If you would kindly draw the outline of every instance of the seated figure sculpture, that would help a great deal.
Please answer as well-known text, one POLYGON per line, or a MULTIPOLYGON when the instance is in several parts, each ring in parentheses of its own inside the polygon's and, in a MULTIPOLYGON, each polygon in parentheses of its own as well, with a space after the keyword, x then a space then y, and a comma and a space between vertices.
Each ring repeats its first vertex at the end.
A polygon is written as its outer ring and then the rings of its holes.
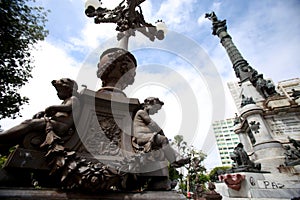
POLYGON ((252 161, 250 159, 246 151, 244 150, 243 145, 242 143, 239 143, 234 149, 230 156, 231 158, 234 162, 234 167, 231 169, 234 171, 260 171, 261 169, 261 164, 259 163, 255 163, 252 161))
MULTIPOLYGON (((117 142, 119 148, 124 148, 120 145, 128 145, 125 135, 114 120, 112 110, 106 106, 110 96, 118 95, 116 99, 111 98, 111 102, 126 99, 126 95, 121 91, 134 82, 136 61, 133 55, 124 49, 113 48, 102 52, 98 66, 97 76, 102 80, 102 88, 96 92, 95 101, 101 102, 97 108, 98 115, 94 115, 91 111, 95 106, 88 101, 94 92, 86 89, 77 97, 77 84, 70 79, 62 79, 51 82, 57 91, 58 97, 63 100, 61 105, 49 106, 46 110, 35 115, 33 119, 28 120, 17 126, 4 132, 0 136, 0 143, 22 144, 11 154, 12 158, 4 170, 0 171, 0 185, 7 185, 6 177, 10 177, 22 168, 25 162, 26 168, 16 181, 10 183, 14 186, 18 185, 23 174, 37 173, 37 178, 42 187, 60 187, 66 189, 73 189, 94 192, 113 189, 128 190, 134 190, 142 187, 147 181, 147 189, 169 190, 167 170, 155 169, 155 176, 150 173, 138 174, 131 174, 129 169, 136 164, 135 159, 142 162, 141 154, 132 151, 132 147, 128 149, 132 154, 128 157, 119 157, 113 161, 113 165, 109 165, 101 160, 96 159, 83 144, 96 144, 97 153, 101 154, 103 149, 99 148, 98 144, 105 143, 104 147, 109 147, 110 143, 117 142), (32 142, 32 134, 39 136, 39 141, 29 147, 23 145, 25 140, 32 142), (30 158, 20 157, 20 153, 33 156, 30 158), (79 126, 73 127, 78 121, 79 126), (7 174, 10 169, 12 173, 7 174)), ((162 151, 165 157, 174 165, 181 166, 190 160, 181 158, 168 144, 168 140, 157 126, 154 130, 149 128, 148 141, 154 141, 149 151, 153 150, 154 146, 158 146, 162 151)), ((156 113, 163 103, 159 101, 148 101, 149 105, 143 108, 147 115, 156 113), (149 112, 152 105, 159 103, 149 112)), ((133 117, 135 112, 142 106, 135 100, 131 105, 130 117, 133 117)), ((131 121, 125 117, 122 123, 131 127, 131 121)), ((32 177, 28 177, 26 186, 30 185, 32 177)), ((127 140, 131 147, 131 131, 127 140)), ((128 111, 120 110, 122 114, 126 115, 128 111)), ((121 105, 128 105, 124 100, 121 105)), ((134 127, 141 127, 143 124, 137 125, 134 127)), ((141 131, 135 133, 145 133, 141 131)))
POLYGON ((169 144, 168 138, 165 136, 163 131, 156 122, 151 119, 149 115, 153 115, 159 111, 164 103, 157 98, 153 97, 149 97, 144 100, 143 109, 138 110, 134 118, 134 136, 132 142, 133 142, 133 146, 137 147, 142 146, 145 153, 146 153, 152 150, 156 150, 161 149, 163 152, 166 159, 170 162, 172 167, 180 167, 190 162, 190 158, 182 158, 169 144))
POLYGON ((74 128, 74 121, 78 112, 79 106, 79 102, 77 90, 78 87, 76 82, 68 78, 64 78, 57 80, 53 80, 52 84, 56 89, 59 99, 63 100, 62 104, 49 106, 45 110, 34 115, 32 119, 29 119, 14 127, 5 131, 0 134, 0 151, 7 154, 9 148, 17 144, 19 145, 16 150, 10 154, 10 159, 8 159, 5 167, 0 170, 0 186, 22 186, 26 187, 31 185, 31 169, 35 170, 35 174, 41 175, 41 180, 47 185, 52 184, 48 176, 43 180, 44 174, 40 169, 44 170, 48 167, 51 168, 50 161, 44 164, 46 155, 45 150, 49 150, 54 149, 59 150, 63 150, 62 146, 57 145, 57 141, 62 142, 71 137, 75 131, 74 128), (37 153, 34 157, 30 152, 32 150, 37 153), (28 166, 28 159, 32 162, 28 166), (23 169, 24 165, 30 168, 23 169), (25 158, 21 156, 25 154, 25 158))
POLYGON ((46 134, 46 139, 42 144, 38 144, 42 147, 51 144, 55 138, 59 138, 65 134, 73 126, 74 120, 74 113, 76 113, 76 109, 79 108, 79 101, 77 95, 77 91, 78 87, 76 82, 68 78, 63 78, 59 80, 53 80, 52 85, 56 88, 59 99, 63 100, 62 105, 53 105, 46 108, 45 111, 40 112, 34 115, 32 119, 26 120, 20 124, 12 128, 1 133, 0 136, 1 146, 11 146, 19 143, 28 133, 33 132, 41 132, 46 134))

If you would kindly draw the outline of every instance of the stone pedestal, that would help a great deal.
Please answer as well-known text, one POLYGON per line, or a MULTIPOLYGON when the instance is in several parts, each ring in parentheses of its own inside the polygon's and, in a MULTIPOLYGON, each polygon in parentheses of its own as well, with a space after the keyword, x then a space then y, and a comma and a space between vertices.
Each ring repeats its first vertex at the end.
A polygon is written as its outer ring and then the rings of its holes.
POLYGON ((291 199, 295 197, 300 197, 300 177, 297 175, 293 175, 289 176, 285 174, 275 174, 258 173, 243 172, 239 173, 233 173, 235 174, 239 174, 246 177, 241 184, 240 190, 235 190, 230 188, 224 183, 216 183, 216 191, 222 195, 224 199, 253 199, 257 198, 274 199, 291 199))
POLYGON ((54 200, 52 199, 61 200, 90 200, 94 199, 109 200, 165 200, 185 200, 185 196, 174 191, 156 191, 134 192, 118 192, 104 193, 92 194, 84 193, 64 192, 59 190, 49 189, 33 189, 11 188, 0 188, 0 199, 14 200, 17 199, 28 200, 26 199, 35 200, 41 200, 39 199, 48 200, 54 200))
POLYGON ((269 171, 274 173, 278 173, 277 166, 284 164, 284 154, 285 150, 282 147, 281 143, 273 139, 269 132, 271 132, 265 120, 262 115, 263 115, 263 109, 254 104, 248 104, 241 109, 241 115, 245 120, 246 118, 249 128, 247 128, 248 135, 251 134, 252 140, 252 146, 254 153, 253 157, 253 161, 257 163, 261 163, 262 169, 264 171, 269 171))

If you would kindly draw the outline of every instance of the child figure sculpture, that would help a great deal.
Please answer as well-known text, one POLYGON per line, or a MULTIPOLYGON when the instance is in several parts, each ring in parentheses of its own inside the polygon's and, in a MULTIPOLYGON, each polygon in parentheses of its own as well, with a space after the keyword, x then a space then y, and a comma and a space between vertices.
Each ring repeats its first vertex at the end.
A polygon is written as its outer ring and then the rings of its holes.
POLYGON ((150 151, 155 147, 161 148, 166 158, 171 164, 174 167, 180 167, 186 164, 190 161, 190 158, 182 158, 169 144, 168 138, 165 136, 163 131, 156 122, 151 119, 150 116, 158 112, 161 108, 164 103, 157 98, 151 97, 147 97, 144 101, 143 109, 138 110, 134 118, 134 133, 133 144, 136 144, 140 146, 144 146, 144 152, 146 153, 150 151))
POLYGON ((48 144, 51 144, 54 139, 58 138, 66 133, 74 124, 74 113, 76 113, 76 109, 79 108, 79 100, 77 96, 77 91, 78 87, 76 82, 68 78, 63 78, 59 80, 53 80, 52 85, 56 88, 59 99, 63 100, 62 105, 53 105, 46 108, 45 111, 40 112, 34 115, 32 119, 26 120, 20 124, 10 129, 5 131, 0 134, 0 140, 2 144, 0 147, 7 144, 12 145, 18 144, 23 138, 27 134, 31 132, 41 132, 47 134, 46 139, 40 146, 42 147, 48 144))

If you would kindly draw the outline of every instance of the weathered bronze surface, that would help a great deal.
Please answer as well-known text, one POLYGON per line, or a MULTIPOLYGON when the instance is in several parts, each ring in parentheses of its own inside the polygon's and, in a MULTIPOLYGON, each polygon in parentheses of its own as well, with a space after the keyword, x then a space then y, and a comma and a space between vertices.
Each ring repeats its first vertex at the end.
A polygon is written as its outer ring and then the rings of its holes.
POLYGON ((61 188, 65 190, 75 189, 82 192, 117 191, 134 191, 142 189, 155 190, 171 190, 171 183, 168 176, 166 159, 175 166, 182 166, 190 160, 181 158, 170 146, 160 127, 148 116, 157 112, 164 104, 156 98, 148 98, 142 106, 137 99, 127 98, 122 90, 134 81, 136 62, 134 56, 125 50, 116 48, 106 50, 101 56, 97 74, 103 83, 103 87, 96 92, 86 89, 77 94, 77 83, 70 79, 62 79, 52 82, 58 93, 59 98, 63 101, 61 105, 54 105, 35 115, 33 119, 12 128, 0 135, 1 143, 12 142, 19 145, 9 157, 4 169, 0 173, 0 186, 27 186, 37 185, 42 187, 61 188), (21 175, 13 175, 17 170, 21 175), (142 123, 147 118, 149 123, 142 123), (145 128, 149 131, 144 132, 145 128))
POLYGON ((244 150, 243 145, 242 143, 239 143, 234 149, 230 156, 231 158, 234 162, 233 167, 228 171, 231 172, 239 172, 243 171, 254 172, 260 172, 261 170, 261 164, 259 163, 255 163, 252 161, 250 159, 246 151, 244 150))

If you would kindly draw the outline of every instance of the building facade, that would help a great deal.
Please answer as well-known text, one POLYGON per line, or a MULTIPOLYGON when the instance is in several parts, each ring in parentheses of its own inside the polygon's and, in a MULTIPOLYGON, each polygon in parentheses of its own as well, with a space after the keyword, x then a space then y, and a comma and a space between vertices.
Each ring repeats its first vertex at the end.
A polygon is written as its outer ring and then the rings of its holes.
POLYGON ((237 134, 235 134, 234 129, 234 118, 230 118, 228 119, 213 122, 213 129, 217 143, 217 145, 221 159, 221 161, 222 165, 227 166, 232 165, 233 163, 232 159, 230 157, 230 152, 231 154, 236 146, 240 141, 237 134))

